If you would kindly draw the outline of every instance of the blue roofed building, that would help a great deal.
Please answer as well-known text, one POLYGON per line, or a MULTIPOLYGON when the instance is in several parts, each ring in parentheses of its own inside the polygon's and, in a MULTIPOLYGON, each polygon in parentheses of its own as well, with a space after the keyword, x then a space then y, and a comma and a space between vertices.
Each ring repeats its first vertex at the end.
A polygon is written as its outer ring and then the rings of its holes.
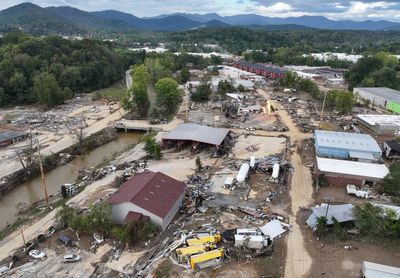
POLYGON ((315 130, 314 133, 315 147, 316 155, 319 157, 341 159, 345 159, 363 162, 375 162, 381 160, 382 152, 377 142, 372 136, 365 134, 361 134, 341 132, 336 132, 320 130, 315 130))

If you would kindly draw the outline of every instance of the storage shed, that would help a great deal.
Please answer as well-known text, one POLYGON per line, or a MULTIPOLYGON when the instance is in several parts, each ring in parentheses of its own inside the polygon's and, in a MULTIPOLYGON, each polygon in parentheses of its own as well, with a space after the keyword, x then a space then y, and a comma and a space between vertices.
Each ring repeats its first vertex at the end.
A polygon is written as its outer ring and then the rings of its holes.
POLYGON ((314 134, 316 155, 320 157, 332 158, 349 159, 364 162, 378 161, 381 158, 382 152, 376 141, 372 136, 365 134, 326 131, 322 130, 316 130, 314 134))

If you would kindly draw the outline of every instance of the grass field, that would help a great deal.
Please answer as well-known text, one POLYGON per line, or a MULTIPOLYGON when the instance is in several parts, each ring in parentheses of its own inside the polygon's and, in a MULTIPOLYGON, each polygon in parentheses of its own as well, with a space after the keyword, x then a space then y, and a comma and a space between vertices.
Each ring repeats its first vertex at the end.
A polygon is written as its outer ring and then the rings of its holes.
POLYGON ((98 98, 106 98, 110 100, 112 100, 119 101, 126 92, 127 88, 126 87, 125 79, 122 80, 115 83, 111 86, 107 88, 98 90, 93 92, 93 97, 98 98))

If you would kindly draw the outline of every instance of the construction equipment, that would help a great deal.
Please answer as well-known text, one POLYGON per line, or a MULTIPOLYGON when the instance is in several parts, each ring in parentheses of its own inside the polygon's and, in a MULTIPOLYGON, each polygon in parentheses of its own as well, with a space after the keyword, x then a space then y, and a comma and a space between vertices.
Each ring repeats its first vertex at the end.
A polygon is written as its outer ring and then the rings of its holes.
POLYGON ((213 266, 217 264, 223 259, 224 255, 224 250, 223 248, 220 248, 207 252, 191 256, 189 261, 190 265, 191 268, 198 271, 207 267, 213 266))
POLYGON ((188 261, 190 256, 205 252, 214 249, 214 246, 209 244, 204 244, 202 245, 196 245, 185 247, 180 248, 176 249, 176 253, 178 258, 178 263, 184 263, 188 261))
POLYGON ((186 241, 189 246, 207 244, 216 244, 221 241, 221 236, 218 232, 217 234, 206 236, 199 237, 195 238, 187 239, 186 241))

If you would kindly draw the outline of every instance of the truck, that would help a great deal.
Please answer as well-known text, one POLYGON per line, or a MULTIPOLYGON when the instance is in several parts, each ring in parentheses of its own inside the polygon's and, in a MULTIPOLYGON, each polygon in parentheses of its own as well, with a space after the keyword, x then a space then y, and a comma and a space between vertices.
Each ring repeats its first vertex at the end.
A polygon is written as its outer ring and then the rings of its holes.
POLYGON ((191 256, 189 262, 191 268, 198 271, 207 267, 214 266, 218 264, 223 258, 225 253, 223 248, 220 248, 207 252, 191 256))

